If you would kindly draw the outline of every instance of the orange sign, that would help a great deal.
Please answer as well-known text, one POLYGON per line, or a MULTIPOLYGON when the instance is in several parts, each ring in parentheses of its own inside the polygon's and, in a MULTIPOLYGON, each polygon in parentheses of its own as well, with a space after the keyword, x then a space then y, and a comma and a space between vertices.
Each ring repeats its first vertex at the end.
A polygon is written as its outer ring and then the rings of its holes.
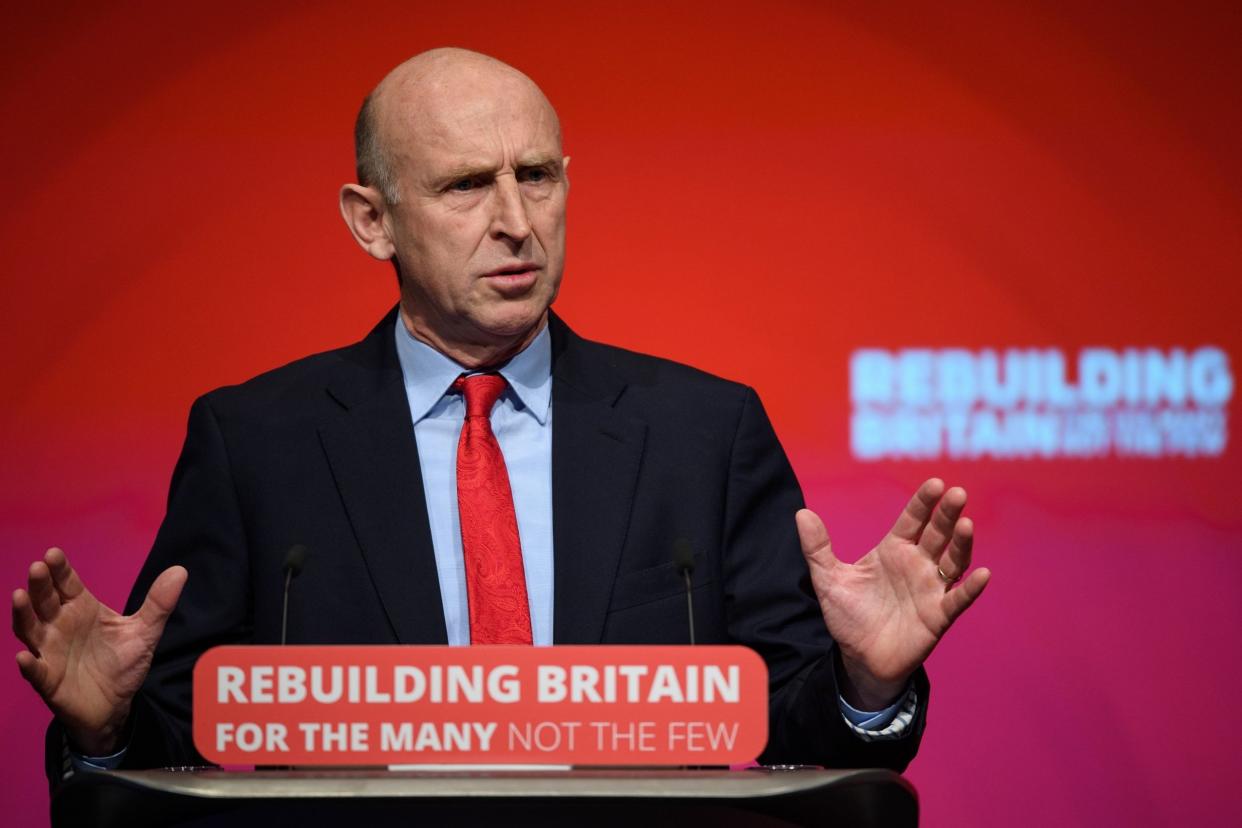
POLYGON ((211 649, 198 660, 194 673, 193 733, 196 746, 207 759, 222 764, 329 764, 333 765, 440 764, 637 764, 642 765, 731 764, 754 760, 767 741, 767 670, 759 656, 745 647, 607 646, 588 647, 228 646, 211 649))

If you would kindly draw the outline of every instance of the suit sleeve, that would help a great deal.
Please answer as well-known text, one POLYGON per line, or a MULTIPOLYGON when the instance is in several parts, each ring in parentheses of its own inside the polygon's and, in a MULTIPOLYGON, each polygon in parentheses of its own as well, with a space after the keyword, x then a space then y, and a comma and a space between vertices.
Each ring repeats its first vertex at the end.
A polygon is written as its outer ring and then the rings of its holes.
POLYGON ((907 734, 900 739, 868 741, 852 732, 839 710, 835 649, 818 606, 798 538, 793 515, 805 505, 796 477, 756 394, 748 388, 743 400, 730 457, 724 531, 724 574, 730 638, 757 650, 769 668, 769 739, 762 763, 815 764, 831 767, 885 767, 902 771, 916 753, 924 729, 929 688, 926 675, 921 668, 913 679, 919 705, 907 734))
MULTIPOLYGON (((248 643, 252 626, 252 602, 246 536, 223 433, 209 397, 201 398, 192 406, 184 445, 172 477, 166 515, 125 607, 127 615, 137 610, 157 575, 176 563, 187 567, 189 578, 155 652, 153 664, 140 692, 135 696, 127 728, 130 736, 121 768, 200 764, 204 761, 193 745, 191 727, 191 690, 193 666, 199 656, 212 645, 248 643)), ((63 735, 54 721, 47 737, 49 776, 63 773, 63 735)))

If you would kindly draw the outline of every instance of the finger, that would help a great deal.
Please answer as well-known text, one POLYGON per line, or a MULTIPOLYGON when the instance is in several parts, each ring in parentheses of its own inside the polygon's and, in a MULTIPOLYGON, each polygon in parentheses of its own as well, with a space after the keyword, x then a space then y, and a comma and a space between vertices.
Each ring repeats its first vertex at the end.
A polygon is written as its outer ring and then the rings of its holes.
POLYGON ((28 585, 27 589, 35 612, 41 621, 48 622, 54 620, 60 609, 60 598, 54 587, 49 569, 43 561, 37 561, 31 564, 28 574, 28 585))
POLYGON ((836 566, 838 562, 832 551, 830 538, 823 522, 816 513, 808 509, 803 509, 796 513, 795 519, 803 553, 813 570, 829 570, 836 566))
POLYGON ((970 567, 973 543, 973 523, 969 518, 961 517, 954 528, 951 541, 945 553, 939 560, 939 565, 942 573, 952 582, 961 577, 970 567))
POLYGON ((934 561, 939 559, 950 541, 956 524, 966 503, 966 491, 959 487, 953 487, 946 491, 936 507, 918 542, 919 548, 934 561))
POLYGON ((50 571, 54 585, 63 600, 71 600, 79 595, 84 591, 85 587, 77 573, 69 563, 63 550, 53 547, 46 552, 44 560, 50 571))
POLYGON ((134 616, 140 618, 148 627, 155 637, 159 636, 169 616, 175 607, 188 577, 188 571, 183 566, 173 566, 161 573, 150 588, 142 605, 134 616))
POLYGON ((945 483, 937 478, 932 478, 922 484, 911 499, 893 527, 892 534, 912 542, 917 542, 932 514, 933 509, 943 493, 945 483))
POLYGON ((14 591, 12 598, 12 629, 18 639, 36 655, 38 655, 44 632, 43 624, 35 614, 29 595, 23 590, 19 589, 14 591))
POLYGON ((991 573, 987 568, 978 568, 957 587, 946 592, 942 600, 942 607, 951 625, 965 610, 969 608, 982 593, 989 582, 991 573))
POLYGON ((42 696, 46 685, 47 665, 30 652, 22 651, 16 654, 17 664, 22 675, 42 696))

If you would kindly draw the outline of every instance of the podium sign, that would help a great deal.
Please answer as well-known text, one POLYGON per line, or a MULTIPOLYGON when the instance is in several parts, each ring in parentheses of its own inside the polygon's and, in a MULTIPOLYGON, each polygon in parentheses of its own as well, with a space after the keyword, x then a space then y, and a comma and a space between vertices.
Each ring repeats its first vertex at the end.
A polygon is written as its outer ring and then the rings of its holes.
POLYGON ((753 761, 767 741, 767 670, 758 654, 744 647, 568 646, 564 647, 230 646, 211 649, 200 658, 194 670, 193 734, 199 752, 219 764, 296 765, 490 764, 657 765, 723 765, 753 761))

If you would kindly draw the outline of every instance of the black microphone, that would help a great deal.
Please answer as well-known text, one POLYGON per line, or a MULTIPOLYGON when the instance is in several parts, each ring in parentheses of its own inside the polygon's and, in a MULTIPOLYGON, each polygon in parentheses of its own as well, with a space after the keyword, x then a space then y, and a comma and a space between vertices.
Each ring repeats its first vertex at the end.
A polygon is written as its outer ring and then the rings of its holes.
POLYGON ((303 544, 295 544, 286 553, 283 565, 283 570, 285 574, 283 597, 280 642, 282 646, 286 644, 288 604, 290 588, 292 579, 302 571, 308 551, 303 544))
POLYGON ((693 646, 696 642, 692 592, 692 574, 694 570, 694 554, 690 542, 685 538, 679 538, 674 541, 673 552, 673 562, 677 570, 682 574, 685 585, 688 614, 688 624, 690 644, 693 646))

